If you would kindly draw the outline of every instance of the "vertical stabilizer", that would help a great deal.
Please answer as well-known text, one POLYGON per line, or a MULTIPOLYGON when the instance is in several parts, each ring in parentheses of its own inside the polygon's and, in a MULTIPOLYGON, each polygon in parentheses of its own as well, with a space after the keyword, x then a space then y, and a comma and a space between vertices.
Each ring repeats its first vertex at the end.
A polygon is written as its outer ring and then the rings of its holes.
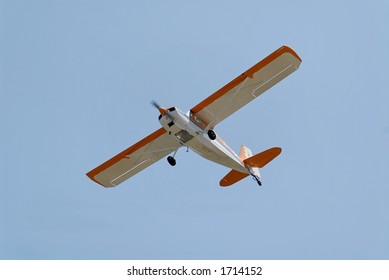
POLYGON ((252 151, 247 147, 243 145, 241 145, 240 154, 240 159, 242 162, 246 159, 252 156, 252 151))
POLYGON ((251 149, 243 145, 241 145, 240 156, 241 161, 242 161, 251 174, 257 176, 259 179, 260 177, 260 175, 259 168, 255 167, 253 167, 245 163, 245 160, 251 158, 253 155, 251 149))

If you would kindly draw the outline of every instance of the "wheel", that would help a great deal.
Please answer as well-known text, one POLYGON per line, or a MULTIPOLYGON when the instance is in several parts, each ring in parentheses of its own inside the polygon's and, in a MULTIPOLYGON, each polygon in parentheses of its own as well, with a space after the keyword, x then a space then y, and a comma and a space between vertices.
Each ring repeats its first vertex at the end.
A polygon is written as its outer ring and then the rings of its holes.
POLYGON ((171 166, 175 166, 176 165, 176 161, 172 156, 168 156, 167 159, 167 160, 171 166))
POLYGON ((216 138, 216 133, 212 130, 208 130, 207 135, 208 133, 208 137, 212 140, 215 140, 216 138))

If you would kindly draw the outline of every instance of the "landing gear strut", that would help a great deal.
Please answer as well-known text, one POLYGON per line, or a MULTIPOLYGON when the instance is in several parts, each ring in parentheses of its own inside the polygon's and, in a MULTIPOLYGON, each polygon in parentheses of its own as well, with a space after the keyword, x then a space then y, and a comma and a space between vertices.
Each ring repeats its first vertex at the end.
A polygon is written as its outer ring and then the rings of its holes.
POLYGON ((253 174, 251 174, 253 178, 257 183, 259 186, 263 186, 262 185, 261 181, 260 181, 258 176, 253 174))

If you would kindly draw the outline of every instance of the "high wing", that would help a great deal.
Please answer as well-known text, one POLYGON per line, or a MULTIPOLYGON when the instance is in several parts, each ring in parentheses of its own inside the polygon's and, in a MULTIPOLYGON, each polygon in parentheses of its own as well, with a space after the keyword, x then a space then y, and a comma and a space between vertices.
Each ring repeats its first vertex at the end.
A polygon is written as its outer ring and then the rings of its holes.
POLYGON ((88 177, 99 184, 105 187, 115 187, 132 176, 164 157, 181 146, 178 141, 176 141, 168 134, 164 128, 161 128, 130 147, 89 172, 87 174, 88 177))
POLYGON ((233 80, 210 96, 192 108, 190 114, 192 120, 202 127, 207 129, 211 129, 223 120, 276 84, 283 79, 299 68, 302 59, 289 47, 283 46, 233 80))

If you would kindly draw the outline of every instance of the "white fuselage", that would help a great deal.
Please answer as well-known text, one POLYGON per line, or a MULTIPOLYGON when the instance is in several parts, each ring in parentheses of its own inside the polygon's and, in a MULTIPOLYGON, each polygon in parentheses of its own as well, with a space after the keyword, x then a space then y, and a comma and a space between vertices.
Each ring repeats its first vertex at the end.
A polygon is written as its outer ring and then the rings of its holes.
POLYGON ((191 121, 188 114, 182 112, 176 108, 173 107, 168 109, 168 113, 165 115, 160 115, 159 120, 161 124, 173 138, 183 146, 188 147, 203 157, 207 159, 243 173, 249 173, 248 169, 242 162, 238 155, 229 147, 228 147, 218 134, 215 140, 211 140, 207 135, 206 131, 191 121))

